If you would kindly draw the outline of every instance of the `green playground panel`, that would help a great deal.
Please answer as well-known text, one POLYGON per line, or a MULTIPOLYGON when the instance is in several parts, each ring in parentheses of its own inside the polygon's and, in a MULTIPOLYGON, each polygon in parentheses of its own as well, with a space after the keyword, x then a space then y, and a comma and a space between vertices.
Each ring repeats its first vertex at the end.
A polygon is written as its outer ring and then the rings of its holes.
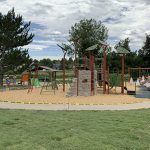
POLYGON ((31 84, 36 87, 40 87, 41 85, 39 81, 39 79, 36 79, 32 78, 31 80, 31 84))

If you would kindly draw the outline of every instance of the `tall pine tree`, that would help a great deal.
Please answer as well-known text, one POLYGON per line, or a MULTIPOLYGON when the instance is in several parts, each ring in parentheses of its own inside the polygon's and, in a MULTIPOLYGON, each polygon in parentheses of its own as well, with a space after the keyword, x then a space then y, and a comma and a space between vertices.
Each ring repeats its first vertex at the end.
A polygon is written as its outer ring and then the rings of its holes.
POLYGON ((150 67, 150 35, 146 34, 146 42, 145 40, 144 45, 139 51, 139 55, 142 59, 143 61, 143 65, 142 63, 143 67, 150 67))
MULTIPOLYGON (((8 12, 6 15, 2 15, 4 14, 0 13, 0 86, 4 85, 3 84, 3 78, 5 63, 5 56, 9 53, 13 52, 14 50, 19 49, 24 46, 27 45, 32 42, 32 40, 34 36, 32 33, 29 33, 30 27, 29 29, 30 23, 24 23, 21 15, 16 15, 14 9, 13 9, 9 11, 8 12)), ((16 61, 18 60, 13 60, 16 61)))

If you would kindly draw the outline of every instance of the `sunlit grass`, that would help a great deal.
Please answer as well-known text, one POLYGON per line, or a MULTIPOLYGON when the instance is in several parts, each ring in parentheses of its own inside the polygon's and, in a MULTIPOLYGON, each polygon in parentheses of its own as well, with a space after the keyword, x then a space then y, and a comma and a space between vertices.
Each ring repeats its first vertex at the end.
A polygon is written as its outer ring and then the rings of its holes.
POLYGON ((121 150, 127 149, 142 150, 146 150, 150 149, 150 109, 146 110, 122 111, 80 111, 76 112, 72 111, 71 112, 63 111, 34 111, 12 110, 0 110, 0 149, 3 150, 54 150, 52 149, 61 150, 121 150))

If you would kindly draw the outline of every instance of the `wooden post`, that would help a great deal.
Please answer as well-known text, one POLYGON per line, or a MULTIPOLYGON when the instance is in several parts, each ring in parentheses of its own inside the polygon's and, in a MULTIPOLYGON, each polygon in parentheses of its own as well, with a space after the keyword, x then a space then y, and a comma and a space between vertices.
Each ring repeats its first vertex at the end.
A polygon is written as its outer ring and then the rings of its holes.
POLYGON ((63 92, 65 92, 65 86, 66 74, 65 68, 66 66, 65 59, 66 53, 64 51, 63 64, 63 92))
POLYGON ((91 53, 90 55, 90 64, 91 78, 91 96, 95 95, 94 94, 94 57, 91 53))
POLYGON ((131 70, 132 69, 128 68, 128 72, 129 76, 128 82, 130 82, 131 74, 131 70))
POLYGON ((110 92, 109 93, 110 82, 110 72, 109 65, 107 70, 108 80, 108 95, 110 92))
POLYGON ((78 69, 76 73, 77 77, 76 75, 77 79, 77 97, 79 94, 79 71, 78 69))
POLYGON ((141 68, 139 68, 139 77, 141 77, 141 68))
POLYGON ((125 57, 124 53, 121 57, 122 65, 122 80, 121 93, 124 94, 124 55, 125 57))
POLYGON ((75 59, 74 63, 75 67, 75 77, 77 77, 77 62, 76 49, 76 45, 75 48, 75 59))
POLYGON ((103 60, 104 58, 103 65, 103 94, 106 94, 106 50, 107 46, 105 46, 104 49, 103 54, 104 55, 103 58, 104 56, 103 60))

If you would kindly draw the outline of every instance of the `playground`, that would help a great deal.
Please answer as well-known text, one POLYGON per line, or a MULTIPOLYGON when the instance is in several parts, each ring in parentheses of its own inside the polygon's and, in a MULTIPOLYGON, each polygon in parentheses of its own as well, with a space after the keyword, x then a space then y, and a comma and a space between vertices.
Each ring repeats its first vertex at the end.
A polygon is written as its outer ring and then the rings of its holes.
MULTIPOLYGON (((63 85, 61 84, 57 84, 57 89, 54 88, 54 89, 50 86, 48 86, 46 90, 44 87, 42 94, 41 91, 42 87, 39 86, 39 83, 44 85, 44 82, 39 82, 35 84, 37 86, 32 87, 32 92, 30 86, 30 92, 28 88, 28 86, 19 87, 20 85, 16 87, 16 89, 13 88, 13 86, 5 89, 5 91, 1 91, 0 98, 0 102, 5 102, 27 104, 61 104, 80 105, 110 105, 129 104, 145 102, 149 101, 150 97, 149 91, 147 91, 146 87, 141 86, 137 86, 136 89, 136 95, 128 95, 126 90, 123 96, 121 93, 121 89, 120 87, 112 88, 109 92, 111 93, 107 94, 98 94, 91 96, 67 96, 67 92, 68 92, 70 88, 70 84, 65 84, 65 90, 66 92, 63 91, 63 85)), ((134 90, 135 88, 135 84, 133 83, 127 82, 126 85, 130 90, 134 90)))
POLYGON ((117 0, 102 1, 80 0, 50 1, 46 0, 24 1, 0 0, 0 4, 1 8, 0 13, 0 150, 150 150, 150 29, 148 28, 150 24, 148 13, 150 10, 150 3, 146 0, 141 1, 117 0))
MULTIPOLYGON (((45 66, 39 66, 37 62, 33 61, 27 69, 21 74, 21 79, 17 81, 16 76, 6 76, 6 82, 1 89, 0 100, 2 102, 20 103, 27 104, 60 104, 83 105, 109 105, 126 104, 139 103, 149 101, 150 97, 149 89, 150 79, 149 72, 150 68, 128 68, 128 76, 125 75, 125 57, 129 52, 125 48, 121 47, 117 47, 117 52, 119 56, 120 54, 122 65, 122 71, 117 70, 116 72, 110 73, 111 71, 107 62, 106 53, 110 46, 100 40, 99 43, 90 47, 86 49, 86 53, 82 56, 84 57, 79 59, 77 64, 77 58, 75 58, 74 70, 72 74, 72 78, 67 77, 65 66, 65 61, 63 63, 63 70, 58 70, 45 66), (100 49, 102 55, 98 58, 95 58, 94 53, 97 49, 100 49), (139 74, 135 77, 133 75, 133 71, 138 71, 139 74), (141 71, 146 70, 146 74, 145 74, 141 71), (98 64, 96 67, 96 62, 98 64)), ((64 60, 65 60, 66 50, 64 47, 60 46, 64 53, 64 60)))

